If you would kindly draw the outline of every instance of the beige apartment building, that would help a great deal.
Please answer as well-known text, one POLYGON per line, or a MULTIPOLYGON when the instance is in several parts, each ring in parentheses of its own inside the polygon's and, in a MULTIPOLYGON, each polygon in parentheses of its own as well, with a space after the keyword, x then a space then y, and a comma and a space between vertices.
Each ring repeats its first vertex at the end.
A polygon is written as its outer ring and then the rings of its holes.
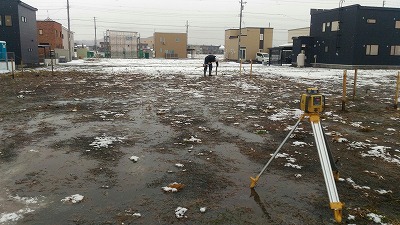
POLYGON ((187 34, 185 33, 165 33, 158 32, 154 33, 154 44, 155 58, 187 58, 187 34))
POLYGON ((288 43, 293 43, 293 39, 294 37, 305 36, 309 36, 310 34, 310 27, 304 27, 306 28, 302 28, 292 29, 288 30, 288 43))
POLYGON ((152 49, 154 49, 154 37, 152 36, 153 37, 142 38, 140 39, 140 43, 143 45, 147 46, 147 48, 152 49))
MULTIPOLYGON (((247 61, 251 60, 255 60, 257 52, 269 52, 269 48, 273 47, 272 46, 273 34, 273 28, 247 27, 242 29, 240 40, 240 55, 242 59, 247 61)), ((225 58, 228 60, 238 60, 239 56, 238 47, 239 49, 239 29, 229 29, 225 31, 225 58)))

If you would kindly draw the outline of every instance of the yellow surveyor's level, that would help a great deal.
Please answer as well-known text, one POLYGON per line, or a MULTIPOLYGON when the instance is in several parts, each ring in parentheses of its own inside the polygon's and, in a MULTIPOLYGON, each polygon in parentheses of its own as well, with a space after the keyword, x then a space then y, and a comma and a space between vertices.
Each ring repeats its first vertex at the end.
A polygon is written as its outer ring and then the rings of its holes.
POLYGON ((308 117, 312 128, 319 157, 330 203, 330 207, 333 211, 336 222, 341 223, 342 221, 342 212, 344 205, 339 199, 339 196, 337 192, 335 181, 339 179, 339 173, 337 169, 331 153, 321 124, 320 113, 324 111, 325 107, 325 96, 319 93, 318 88, 308 88, 305 94, 301 95, 300 109, 304 112, 286 137, 261 171, 256 177, 250 177, 251 181, 250 188, 254 188, 263 172, 265 171, 271 162, 277 155, 284 144, 290 137, 303 118, 308 117))
POLYGON ((319 92, 318 88, 307 88, 307 89, 306 93, 301 95, 300 109, 306 113, 319 113, 324 111, 325 107, 325 96, 321 94, 319 94, 319 92))

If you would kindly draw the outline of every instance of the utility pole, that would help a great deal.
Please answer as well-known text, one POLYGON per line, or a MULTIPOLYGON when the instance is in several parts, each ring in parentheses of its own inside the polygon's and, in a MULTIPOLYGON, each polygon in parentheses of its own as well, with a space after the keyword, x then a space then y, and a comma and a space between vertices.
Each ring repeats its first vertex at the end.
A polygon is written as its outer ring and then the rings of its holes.
POLYGON ((385 5, 386 1, 383 1, 383 7, 385 7, 385 5))
POLYGON ((68 47, 69 51, 68 49, 69 59, 67 60, 72 61, 72 57, 71 44, 71 38, 70 21, 70 9, 69 0, 67 0, 67 9, 68 25, 68 47))
POLYGON ((96 21, 96 17, 94 17, 94 22, 95 36, 94 49, 96 55, 97 53, 97 30, 96 21))
POLYGON ((241 56, 241 50, 240 52, 241 45, 242 25, 242 18, 243 14, 242 13, 244 8, 244 4, 245 4, 247 3, 242 1, 244 0, 240 0, 240 22, 239 27, 238 44, 238 59, 240 62, 241 56))
POLYGON ((188 45, 188 40, 189 28, 189 24, 187 19, 186 24, 186 29, 187 41, 186 39, 187 43, 187 47, 188 45))

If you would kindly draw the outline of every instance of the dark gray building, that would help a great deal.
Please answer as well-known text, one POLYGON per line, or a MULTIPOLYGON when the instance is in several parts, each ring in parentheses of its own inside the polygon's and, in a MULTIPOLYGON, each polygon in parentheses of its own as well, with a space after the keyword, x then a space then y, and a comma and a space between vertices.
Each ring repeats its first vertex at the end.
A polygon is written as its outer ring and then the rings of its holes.
POLYGON ((306 56, 306 65, 314 63, 319 64, 334 64, 373 67, 400 66, 400 8, 369 7, 358 5, 352 5, 344 7, 328 10, 318 10, 312 9, 311 14, 310 37, 299 37, 294 39, 293 49, 294 53, 294 63, 298 54, 303 50, 306 56))
POLYGON ((22 59, 24 64, 33 65, 39 64, 37 35, 36 14, 37 9, 18 0, 0 0, 0 41, 6 41, 7 45, 7 52, 15 52, 15 60, 16 64, 20 64, 22 59))

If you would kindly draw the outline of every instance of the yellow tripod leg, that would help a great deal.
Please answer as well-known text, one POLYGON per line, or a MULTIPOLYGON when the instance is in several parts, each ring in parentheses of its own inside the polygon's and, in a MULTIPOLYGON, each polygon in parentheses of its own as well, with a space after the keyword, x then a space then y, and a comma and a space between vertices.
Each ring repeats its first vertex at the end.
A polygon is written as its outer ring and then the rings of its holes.
POLYGON ((334 212, 334 217, 336 222, 341 223, 342 221, 342 209, 344 205, 342 202, 332 202, 330 203, 330 207, 334 212))

